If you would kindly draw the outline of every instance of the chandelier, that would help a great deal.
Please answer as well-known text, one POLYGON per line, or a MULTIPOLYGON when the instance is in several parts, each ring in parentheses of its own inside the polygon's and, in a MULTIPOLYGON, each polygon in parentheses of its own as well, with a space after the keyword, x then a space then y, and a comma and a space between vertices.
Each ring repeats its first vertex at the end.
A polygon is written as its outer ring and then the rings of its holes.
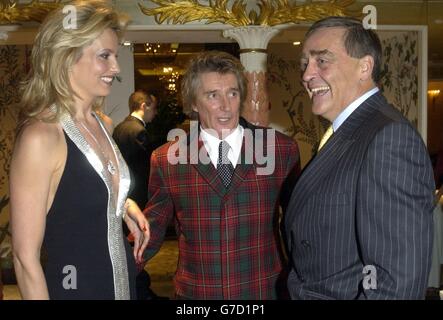
POLYGON ((159 77, 159 80, 165 83, 166 88, 170 94, 175 94, 177 91, 177 83, 180 76, 180 72, 174 69, 173 67, 167 66, 168 67, 163 67, 163 75, 159 77))
POLYGON ((177 53, 179 45, 178 43, 169 43, 165 44, 157 43, 145 43, 144 46, 145 54, 155 56, 175 56, 177 53))

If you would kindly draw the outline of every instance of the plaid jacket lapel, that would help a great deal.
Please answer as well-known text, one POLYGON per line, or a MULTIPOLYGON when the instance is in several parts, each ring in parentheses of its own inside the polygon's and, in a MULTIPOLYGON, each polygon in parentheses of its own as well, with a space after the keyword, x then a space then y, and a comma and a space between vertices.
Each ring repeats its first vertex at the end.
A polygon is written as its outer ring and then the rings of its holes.
MULTIPOLYGON (((255 144, 246 146, 245 138, 244 136, 240 156, 240 160, 235 169, 230 186, 227 189, 223 184, 221 178, 219 177, 216 169, 212 163, 205 164, 201 162, 199 157, 198 163, 193 165, 199 173, 205 180, 221 197, 225 196, 228 197, 236 191, 242 184, 251 170, 255 170, 256 165, 255 156, 253 163, 246 163, 246 148, 255 147, 255 144)), ((200 138, 200 126, 198 126, 198 136, 188 136, 188 148, 198 137, 198 151, 207 153, 203 142, 200 138)), ((251 130, 253 138, 255 136, 255 127, 252 126, 241 117, 239 123, 245 130, 251 130)), ((190 156, 190 152, 188 152, 188 162, 190 156)))
MULTIPOLYGON (((235 168, 231 183, 227 190, 227 195, 225 196, 229 197, 231 194, 235 194, 236 190, 240 187, 241 187, 248 174, 251 170, 255 170, 255 158, 253 164, 247 164, 245 155, 246 151, 245 143, 245 139, 243 136, 243 141, 240 156, 240 160, 235 168)), ((222 185, 224 188, 223 184, 222 185)))
MULTIPOLYGON (((214 166, 210 161, 206 164, 201 161, 200 157, 198 157, 198 163, 193 165, 202 177, 213 190, 222 198, 226 192, 226 189, 222 182, 222 181, 218 175, 216 168, 214 166)), ((208 154, 203 142, 198 136, 198 151, 200 153, 204 152, 208 154)), ((188 153, 188 161, 190 161, 190 153, 193 148, 188 148, 189 152, 188 153)), ((193 143, 192 139, 197 138, 197 137, 190 137, 189 143, 193 143)))

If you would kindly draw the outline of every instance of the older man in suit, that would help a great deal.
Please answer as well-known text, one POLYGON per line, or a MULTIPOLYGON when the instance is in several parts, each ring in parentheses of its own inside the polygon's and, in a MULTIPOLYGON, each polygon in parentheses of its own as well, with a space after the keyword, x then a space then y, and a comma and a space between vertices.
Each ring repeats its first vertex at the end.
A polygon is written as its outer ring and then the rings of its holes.
POLYGON ((240 118, 240 108, 246 96, 246 80, 243 67, 237 58, 222 52, 204 52, 192 60, 182 80, 183 104, 199 114, 198 128, 191 127, 189 135, 164 145, 153 152, 151 159, 151 174, 149 184, 149 199, 145 212, 150 221, 151 235, 146 257, 150 258, 160 249, 168 222, 174 217, 178 236, 179 257, 175 280, 175 294, 178 299, 275 299, 278 295, 278 281, 282 274, 283 267, 278 228, 278 207, 286 205, 284 199, 291 187, 283 188, 283 184, 293 185, 299 169, 299 157, 297 145, 292 139, 270 129, 258 128, 240 118))
POLYGON ((307 34, 303 45, 301 61, 302 80, 312 102, 312 112, 331 121, 332 136, 322 138, 319 151, 304 170, 293 192, 285 220, 285 226, 292 265, 288 281, 288 285, 292 299, 424 299, 430 265, 432 242, 432 218, 434 186, 431 163, 422 139, 410 122, 387 102, 375 84, 380 78, 381 45, 377 35, 371 30, 365 29, 360 22, 349 18, 331 17, 314 23, 307 34))

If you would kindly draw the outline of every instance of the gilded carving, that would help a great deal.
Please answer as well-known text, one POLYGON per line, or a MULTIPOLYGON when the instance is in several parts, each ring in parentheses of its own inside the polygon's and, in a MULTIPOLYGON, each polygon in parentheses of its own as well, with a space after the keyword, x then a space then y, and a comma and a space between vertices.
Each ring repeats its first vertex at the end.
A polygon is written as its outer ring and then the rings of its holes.
POLYGON ((27 4, 18 4, 18 1, 14 0, 0 0, 0 25, 17 23, 29 21, 42 22, 43 20, 49 12, 57 8, 60 4, 60 0, 54 0, 51 2, 46 1, 42 2, 39 0, 33 0, 27 4))
POLYGON ((330 0, 323 3, 308 1, 303 4, 297 5, 296 1, 280 0, 268 1, 270 0, 258 0, 259 14, 254 10, 247 11, 246 5, 244 0, 234 0, 230 10, 228 4, 229 0, 217 0, 209 1, 209 5, 200 4, 198 0, 184 0, 180 1, 172 0, 152 0, 150 1, 160 6, 155 8, 148 8, 139 3, 140 10, 146 15, 151 16, 155 16, 156 23, 161 24, 166 21, 175 24, 181 24, 193 21, 205 20, 206 24, 218 22, 231 25, 237 27, 241 26, 254 25, 273 26, 288 23, 296 23, 314 21, 327 16, 345 16, 354 15, 347 8, 356 1, 354 0, 330 0))

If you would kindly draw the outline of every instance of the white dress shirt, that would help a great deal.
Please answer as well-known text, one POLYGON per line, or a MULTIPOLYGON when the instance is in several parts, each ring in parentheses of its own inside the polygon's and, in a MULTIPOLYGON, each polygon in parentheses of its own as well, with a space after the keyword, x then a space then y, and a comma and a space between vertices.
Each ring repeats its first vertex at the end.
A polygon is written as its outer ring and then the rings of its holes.
POLYGON ((371 96, 379 91, 380 90, 376 87, 375 87, 364 94, 355 100, 339 114, 337 118, 333 121, 332 126, 333 126, 333 130, 335 133, 338 129, 351 114, 366 100, 371 96))
POLYGON ((139 115, 134 113, 135 114, 131 114, 131 116, 141 121, 146 128, 146 124, 145 122, 139 115))
MULTIPOLYGON (((236 129, 227 136, 224 140, 229 144, 230 148, 228 152, 228 158, 232 164, 235 169, 238 162, 240 155, 243 140, 244 128, 239 124, 236 129)), ((211 161, 215 168, 217 168, 218 157, 219 149, 219 145, 222 140, 221 140, 207 132, 201 126, 201 133, 200 135, 205 147, 208 152, 211 161)))

